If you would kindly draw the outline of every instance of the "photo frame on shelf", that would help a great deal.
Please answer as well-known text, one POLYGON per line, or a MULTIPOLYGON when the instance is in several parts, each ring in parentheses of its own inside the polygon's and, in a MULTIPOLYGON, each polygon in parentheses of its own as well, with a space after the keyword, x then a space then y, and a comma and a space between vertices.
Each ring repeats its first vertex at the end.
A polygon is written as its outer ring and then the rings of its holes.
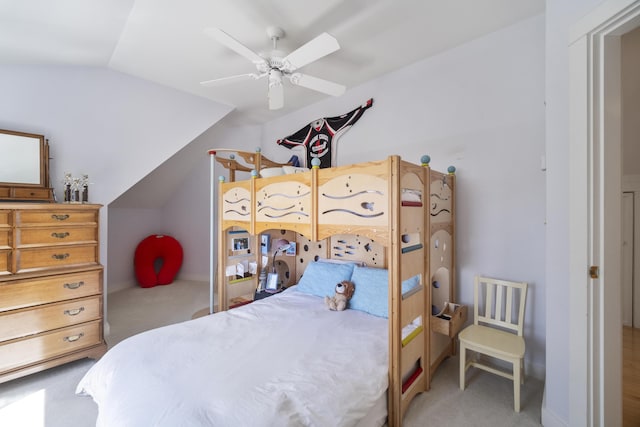
POLYGON ((230 255, 238 255, 249 254, 251 253, 250 244, 250 237, 246 234, 242 236, 233 237, 231 238, 230 247, 230 255))
POLYGON ((260 242, 261 250, 261 254, 266 255, 268 255, 270 248, 270 234, 262 234, 260 235, 261 243, 260 242))
POLYGON ((296 249, 296 243, 294 242, 289 242, 289 247, 286 249, 285 254, 287 256, 295 256, 297 252, 296 249))

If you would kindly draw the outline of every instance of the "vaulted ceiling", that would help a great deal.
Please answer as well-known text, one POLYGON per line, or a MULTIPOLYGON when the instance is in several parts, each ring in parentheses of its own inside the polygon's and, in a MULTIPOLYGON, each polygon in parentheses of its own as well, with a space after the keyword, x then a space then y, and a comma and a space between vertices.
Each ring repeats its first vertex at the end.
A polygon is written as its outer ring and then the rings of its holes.
POLYGON ((544 11, 544 0, 323 0, 64 0, 0 0, 0 64, 52 64, 105 67, 237 107, 236 119, 248 124, 262 123, 322 99, 327 95, 285 82, 283 110, 268 110, 267 79, 251 80, 219 87, 204 87, 198 82, 256 71, 251 62, 204 34, 204 28, 218 27, 255 52, 268 52, 272 46, 266 31, 269 26, 280 26, 286 34, 277 47, 289 53, 325 31, 339 40, 340 49, 300 69, 304 73, 353 87, 379 76, 544 11))

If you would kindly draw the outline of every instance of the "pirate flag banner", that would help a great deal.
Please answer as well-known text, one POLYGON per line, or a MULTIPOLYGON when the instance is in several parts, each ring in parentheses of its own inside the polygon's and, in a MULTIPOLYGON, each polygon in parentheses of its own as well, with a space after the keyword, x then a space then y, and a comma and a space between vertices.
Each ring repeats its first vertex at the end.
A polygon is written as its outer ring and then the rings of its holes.
POLYGON ((320 168, 326 168, 331 167, 335 160, 338 138, 360 119, 364 112, 373 105, 373 99, 369 99, 365 103, 353 110, 341 116, 318 119, 307 125, 290 136, 277 140, 277 144, 291 149, 295 147, 302 147, 305 151, 305 166, 311 168, 311 159, 316 158, 320 159, 320 168))

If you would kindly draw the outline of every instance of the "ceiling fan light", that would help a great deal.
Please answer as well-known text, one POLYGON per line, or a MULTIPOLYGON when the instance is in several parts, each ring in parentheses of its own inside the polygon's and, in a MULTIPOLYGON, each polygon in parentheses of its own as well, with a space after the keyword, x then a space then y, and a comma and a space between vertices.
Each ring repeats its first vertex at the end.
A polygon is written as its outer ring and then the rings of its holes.
POLYGON ((277 69, 271 69, 269 73, 269 87, 282 85, 282 77, 283 75, 281 71, 277 69))

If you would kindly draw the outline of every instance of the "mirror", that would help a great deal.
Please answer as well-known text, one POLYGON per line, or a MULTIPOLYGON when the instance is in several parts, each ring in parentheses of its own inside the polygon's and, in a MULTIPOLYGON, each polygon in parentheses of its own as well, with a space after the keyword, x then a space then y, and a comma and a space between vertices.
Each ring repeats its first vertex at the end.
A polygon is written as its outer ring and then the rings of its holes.
POLYGON ((6 130, 0 130, 0 199, 19 200, 44 200, 51 201, 53 192, 49 189, 48 174, 48 145, 43 135, 32 134, 6 130))

